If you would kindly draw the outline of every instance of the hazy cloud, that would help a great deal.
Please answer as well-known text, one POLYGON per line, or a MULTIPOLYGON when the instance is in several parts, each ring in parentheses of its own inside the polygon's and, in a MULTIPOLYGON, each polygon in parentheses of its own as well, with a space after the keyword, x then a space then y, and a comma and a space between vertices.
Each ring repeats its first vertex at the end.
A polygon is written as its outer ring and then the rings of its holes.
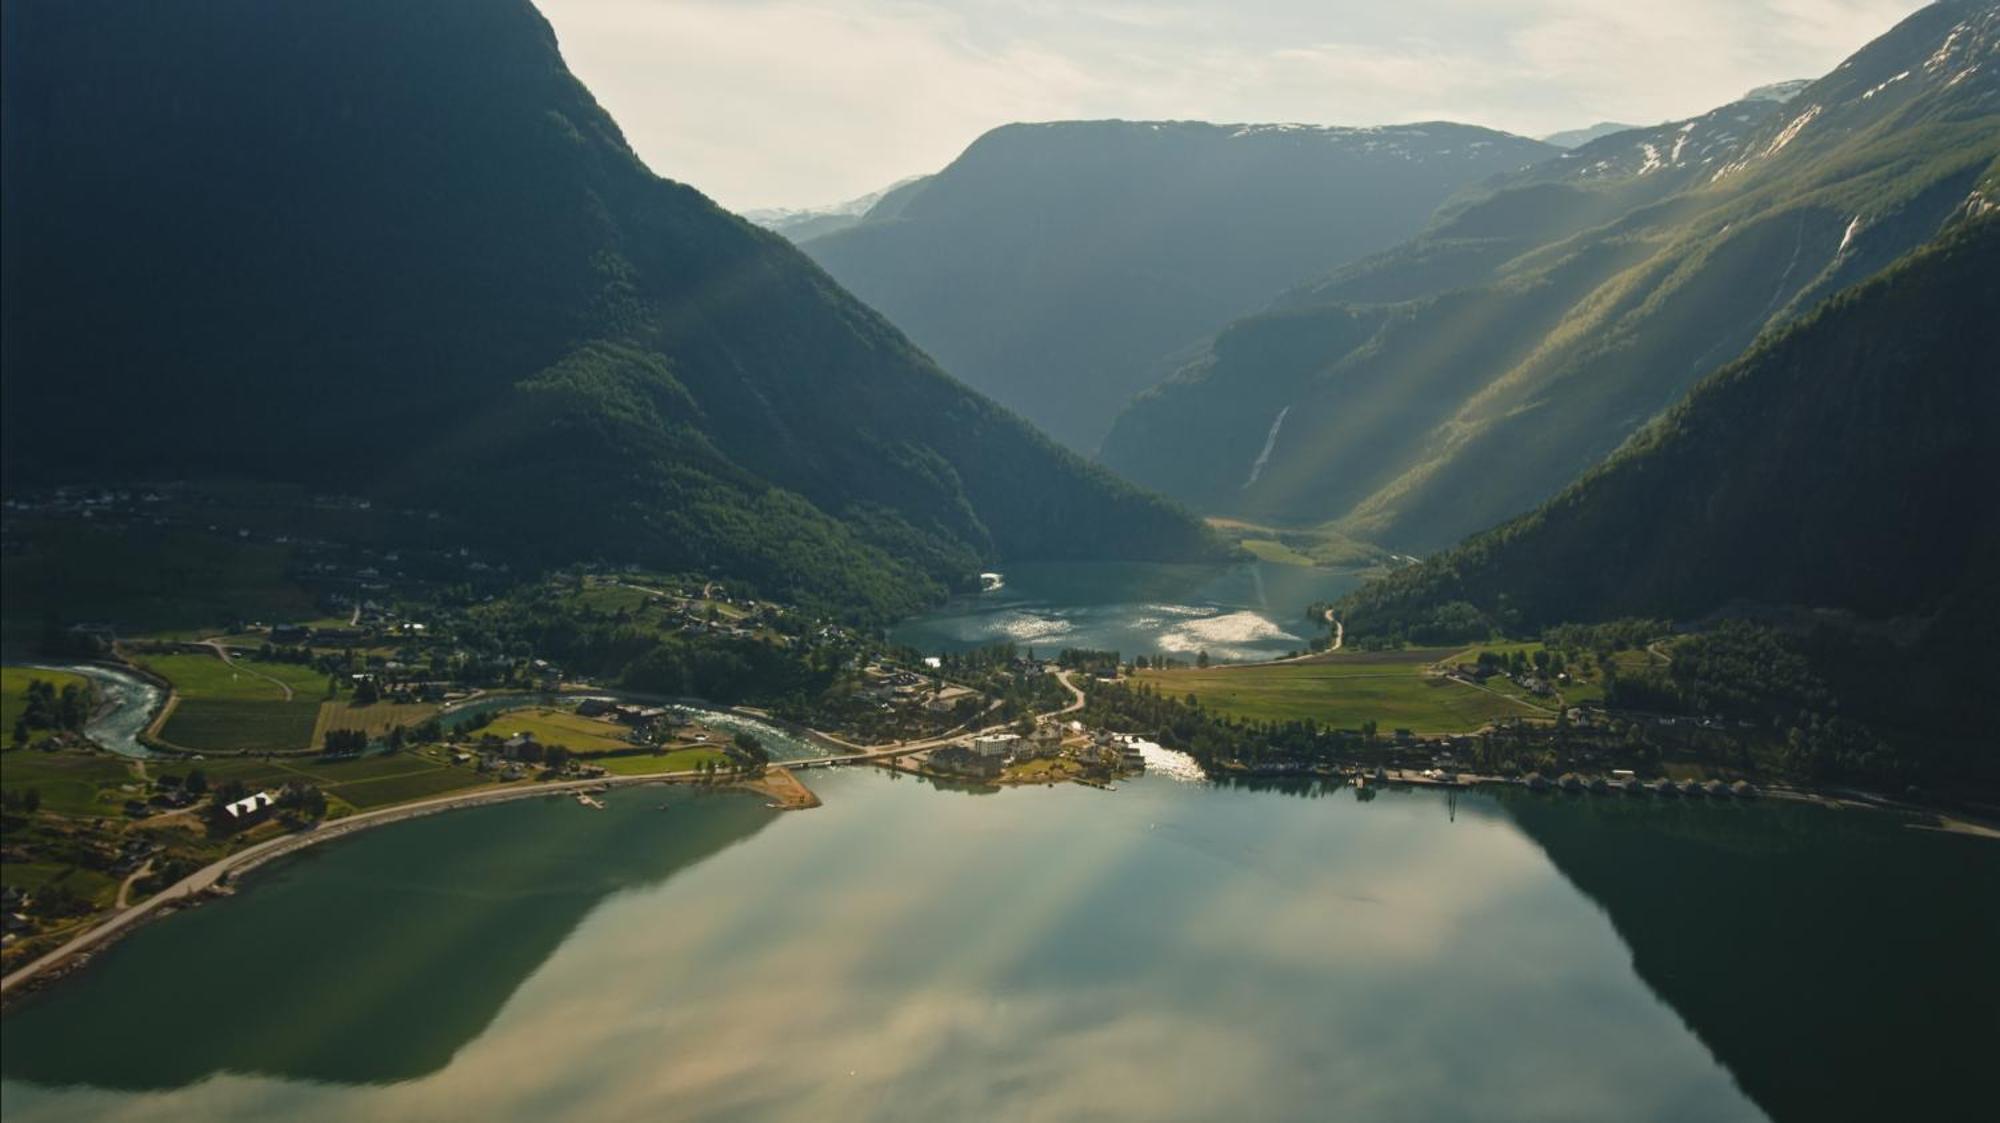
POLYGON ((986 0, 541 0, 568 58, 655 171, 693 184, 733 207, 818 204, 861 194, 908 174, 937 169, 987 128, 1011 121, 1112 117, 1367 124, 1450 118, 1534 135, 1609 118, 1644 123, 1699 113, 1765 82, 1818 75, 1918 6, 1919 0, 1413 0, 1388 5, 1360 0, 1131 0, 1074 3, 986 0))

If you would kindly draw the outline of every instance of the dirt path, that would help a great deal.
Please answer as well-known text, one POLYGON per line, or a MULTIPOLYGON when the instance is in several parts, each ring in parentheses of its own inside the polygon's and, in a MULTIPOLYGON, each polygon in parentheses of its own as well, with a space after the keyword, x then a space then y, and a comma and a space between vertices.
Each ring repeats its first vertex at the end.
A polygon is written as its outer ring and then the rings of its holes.
POLYGON ((244 665, 236 663, 229 654, 227 647, 216 640, 202 640, 201 645, 209 647, 226 665, 278 686, 283 692, 284 700, 289 701, 294 700, 294 691, 290 685, 274 677, 264 674, 244 665))
POLYGON ((132 888, 137 881, 149 875, 152 871, 153 864, 150 858, 121 883, 119 891, 115 904, 116 908, 122 910, 130 907, 129 899, 132 888))

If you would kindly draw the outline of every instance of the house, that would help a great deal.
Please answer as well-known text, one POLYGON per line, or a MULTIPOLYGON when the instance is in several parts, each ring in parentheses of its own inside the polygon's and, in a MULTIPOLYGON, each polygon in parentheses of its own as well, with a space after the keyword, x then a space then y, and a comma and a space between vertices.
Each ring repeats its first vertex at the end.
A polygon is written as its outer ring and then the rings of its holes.
POLYGON ((505 755, 511 758, 517 758, 531 746, 539 748, 537 740, 532 732, 523 732, 505 740, 502 745, 505 755))
POLYGON ((274 625, 269 632, 270 643, 280 646, 297 646, 307 644, 312 637, 312 629, 302 624, 274 625))
POLYGON ((242 799, 223 805, 222 810, 225 820, 236 826, 245 826, 260 821, 267 816, 275 805, 275 797, 269 791, 260 791, 242 799))
POLYGON ((579 716, 588 717, 599 717, 614 711, 614 705, 611 700, 603 698, 585 698, 578 704, 576 712, 579 716))

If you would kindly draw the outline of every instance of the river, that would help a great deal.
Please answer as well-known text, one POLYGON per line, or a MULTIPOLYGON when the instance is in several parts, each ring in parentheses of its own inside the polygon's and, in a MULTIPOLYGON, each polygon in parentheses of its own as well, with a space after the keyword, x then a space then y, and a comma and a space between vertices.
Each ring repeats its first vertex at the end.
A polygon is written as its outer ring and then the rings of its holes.
POLYGON ((44 664, 42 666, 88 677, 96 685, 99 695, 99 707, 86 724, 84 732, 89 739, 106 750, 127 757, 144 758, 156 755, 138 739, 164 699, 165 692, 151 682, 135 674, 89 663, 44 664))
POLYGON ((744 795, 649 788, 609 792, 604 812, 540 799, 410 821, 302 853, 257 872, 238 897, 154 924, 8 1015, 0 1076, 9 1121, 89 1119, 1114 1119, 1689 1120, 1974 1117, 1982 1100, 2000 1003, 2000 848, 1984 840, 1913 830, 1892 816, 1797 805, 1720 805, 1488 794, 1220 787, 1152 774, 1106 792, 1071 786, 969 795, 870 770, 811 774, 827 805, 783 815, 744 795))
POLYGON ((1163 654, 1191 661, 1204 650, 1217 662, 1276 658, 1306 647, 1318 631, 1306 621, 1305 608, 1314 601, 1333 599, 1357 586, 1360 578, 1351 572, 1256 562, 1223 566, 1146 563, 1051 563, 1008 567, 1001 589, 954 598, 939 610, 897 626, 890 638, 928 653, 963 650, 1005 641, 1049 655, 1064 647, 1120 651, 1126 657, 1163 654))

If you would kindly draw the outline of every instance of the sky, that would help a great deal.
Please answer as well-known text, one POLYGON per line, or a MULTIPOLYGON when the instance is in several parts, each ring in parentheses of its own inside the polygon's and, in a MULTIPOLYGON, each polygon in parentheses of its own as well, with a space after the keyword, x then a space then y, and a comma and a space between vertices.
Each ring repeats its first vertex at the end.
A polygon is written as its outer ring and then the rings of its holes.
POLYGON ((944 166, 982 132, 1008 122, 1114 118, 1363 125, 1451 119, 1535 136, 1605 120, 1644 124, 1695 115, 1770 81, 1818 76, 1917 7, 1923 0, 1034 0, 539 0, 569 62, 655 173, 691 184, 732 209, 815 206, 842 201, 944 166))

